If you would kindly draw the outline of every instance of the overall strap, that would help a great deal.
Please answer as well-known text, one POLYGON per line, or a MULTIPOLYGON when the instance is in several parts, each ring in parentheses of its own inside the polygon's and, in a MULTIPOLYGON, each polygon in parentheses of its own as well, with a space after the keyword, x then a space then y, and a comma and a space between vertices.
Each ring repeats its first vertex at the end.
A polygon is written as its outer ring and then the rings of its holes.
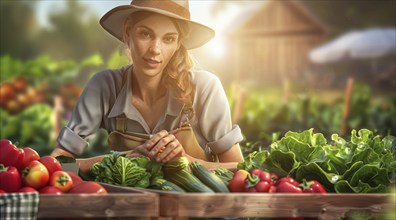
POLYGON ((182 110, 183 116, 181 117, 180 126, 181 127, 191 126, 190 123, 193 116, 193 109, 191 105, 184 104, 182 110))
POLYGON ((127 122, 126 124, 127 116, 126 118, 125 114, 122 114, 116 117, 116 130, 123 133, 126 131, 126 126, 127 122))
MULTIPOLYGON (((126 118, 125 114, 122 114, 116 117, 116 130, 123 133, 126 131, 126 127, 127 123, 126 124, 127 116, 126 118)), ((122 83, 121 90, 125 84, 125 83, 127 79, 128 73, 129 68, 131 68, 131 67, 127 67, 123 73, 122 71, 122 83)), ((118 94, 117 95, 118 97, 118 94)))

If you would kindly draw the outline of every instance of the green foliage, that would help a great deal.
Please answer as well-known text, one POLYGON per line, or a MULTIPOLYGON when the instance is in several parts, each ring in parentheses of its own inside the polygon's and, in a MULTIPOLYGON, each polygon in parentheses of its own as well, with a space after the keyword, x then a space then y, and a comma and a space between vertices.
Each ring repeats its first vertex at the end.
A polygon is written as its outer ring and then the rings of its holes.
POLYGON ((8 139, 16 143, 18 142, 18 147, 30 147, 36 150, 40 155, 44 155, 49 154, 52 149, 50 147, 55 145, 53 144, 54 138, 52 133, 53 129, 53 120, 52 122, 53 111, 52 107, 46 104, 36 104, 24 110, 20 113, 16 115, 10 115, 2 109, 0 109, 0 124, 1 126, 0 139, 8 139))
MULTIPOLYGON (((244 155, 267 148, 269 144, 277 140, 281 136, 290 131, 303 131, 312 128, 317 132, 321 133, 326 138, 330 138, 331 135, 340 131, 343 116, 344 106, 344 99, 337 99, 332 102, 325 102, 317 97, 304 95, 296 95, 291 97, 290 101, 286 102, 279 100, 269 100, 267 93, 258 91, 251 88, 245 99, 243 109, 243 114, 239 124, 245 137, 245 141, 241 143, 242 148, 244 155)), ((389 97, 373 97, 368 86, 360 83, 355 83, 353 90, 351 99, 349 116, 346 121, 348 130, 366 128, 377 134, 385 136, 389 134, 395 136, 396 134, 396 101, 389 97)))
POLYGON ((302 132, 288 132, 279 140, 271 144, 270 149, 259 152, 255 152, 251 153, 245 158, 245 162, 237 164, 239 169, 251 170, 257 168, 278 173, 281 177, 286 176, 291 176, 300 181, 304 179, 311 180, 318 180, 329 192, 348 193, 379 193, 388 192, 391 184, 396 182, 396 162, 395 158, 396 150, 396 137, 392 136, 381 137, 380 135, 376 135, 368 129, 352 130, 350 140, 346 140, 340 137, 336 133, 332 135, 331 142, 327 142, 322 133, 313 133, 313 128, 302 132))

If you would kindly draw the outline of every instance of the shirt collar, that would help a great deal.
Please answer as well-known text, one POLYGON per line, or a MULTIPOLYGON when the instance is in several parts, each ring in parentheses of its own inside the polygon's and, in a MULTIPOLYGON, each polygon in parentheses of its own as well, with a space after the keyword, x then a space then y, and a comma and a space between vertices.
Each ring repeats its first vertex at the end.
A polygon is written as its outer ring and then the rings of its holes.
MULTIPOLYGON (((114 104, 111 109, 110 114, 109 112, 108 118, 110 118, 118 116, 124 113, 125 114, 127 113, 126 108, 127 110, 126 105, 131 102, 127 102, 127 100, 131 100, 131 93, 127 91, 131 91, 131 72, 132 68, 129 68, 128 69, 129 65, 126 74, 127 74, 126 78, 126 82, 122 82, 122 87, 117 96, 114 104)), ((123 74, 125 74, 125 69, 121 69, 122 80, 124 80, 123 74)))
MULTIPOLYGON (((131 72, 133 68, 127 68, 127 73, 126 82, 123 82, 123 85, 109 114, 108 117, 109 118, 115 117, 124 114, 129 118, 136 117, 137 109, 135 109, 131 103, 132 90, 131 77, 131 72), (128 104, 130 106, 128 109, 128 104)), ((167 96, 168 96, 168 100, 165 114, 172 116, 178 116, 181 112, 183 108, 183 104, 176 99, 172 90, 169 90, 167 96)), ((121 69, 122 73, 124 73, 125 69, 121 69)))

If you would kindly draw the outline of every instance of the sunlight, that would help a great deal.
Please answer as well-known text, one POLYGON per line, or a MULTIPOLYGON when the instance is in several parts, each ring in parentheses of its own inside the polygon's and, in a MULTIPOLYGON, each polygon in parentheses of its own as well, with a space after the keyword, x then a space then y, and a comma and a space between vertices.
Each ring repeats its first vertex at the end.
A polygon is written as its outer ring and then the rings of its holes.
POLYGON ((224 40, 220 35, 220 33, 217 33, 215 37, 208 43, 208 48, 211 50, 209 54, 210 54, 217 58, 221 58, 225 53, 225 49, 224 40))

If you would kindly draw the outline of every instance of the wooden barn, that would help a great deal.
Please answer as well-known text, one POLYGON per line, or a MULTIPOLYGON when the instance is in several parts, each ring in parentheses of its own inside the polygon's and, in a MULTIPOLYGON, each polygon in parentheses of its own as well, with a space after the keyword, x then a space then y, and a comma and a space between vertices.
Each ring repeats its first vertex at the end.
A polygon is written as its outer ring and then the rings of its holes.
POLYGON ((253 81, 262 85, 267 84, 279 83, 289 80, 296 80, 300 79, 309 66, 308 54, 310 50, 322 43, 325 36, 326 30, 325 26, 303 5, 303 2, 296 0, 267 0, 253 5, 245 10, 241 10, 241 15, 231 22, 232 24, 226 37, 227 41, 228 54, 227 65, 222 65, 228 69, 219 71, 222 75, 225 70, 227 78, 239 81, 253 81))

